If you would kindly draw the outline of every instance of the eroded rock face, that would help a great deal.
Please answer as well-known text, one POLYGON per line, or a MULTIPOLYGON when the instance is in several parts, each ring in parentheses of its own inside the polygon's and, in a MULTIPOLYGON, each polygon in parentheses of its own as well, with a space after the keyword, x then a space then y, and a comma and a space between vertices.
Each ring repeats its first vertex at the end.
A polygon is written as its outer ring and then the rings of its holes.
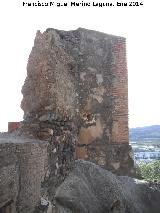
POLYGON ((110 172, 101 168, 98 166, 90 162, 80 160, 77 161, 73 170, 63 183, 59 187, 56 192, 56 203, 57 213, 96 213, 149 213, 151 212, 155 213, 159 213, 160 191, 149 187, 146 182, 130 178, 131 177, 116 176, 110 172))

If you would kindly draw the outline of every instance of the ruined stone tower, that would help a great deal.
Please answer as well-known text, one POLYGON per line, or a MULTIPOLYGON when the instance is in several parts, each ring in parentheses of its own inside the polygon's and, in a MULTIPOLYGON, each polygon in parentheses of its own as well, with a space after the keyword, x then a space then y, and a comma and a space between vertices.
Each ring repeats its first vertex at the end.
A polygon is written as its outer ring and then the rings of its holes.
POLYGON ((17 131, 10 134, 0 134, 0 160, 0 181, 0 212, 11 213, 34 213, 47 212, 41 210, 41 199, 45 200, 47 204, 52 208, 52 212, 55 212, 55 192, 57 188, 64 180, 72 168, 75 159, 82 159, 94 162, 104 168, 121 175, 133 176, 133 161, 129 144, 128 133, 128 94, 125 38, 114 36, 94 31, 79 28, 74 31, 61 31, 53 29, 48 29, 43 33, 38 31, 35 39, 34 46, 29 57, 27 68, 27 77, 22 89, 23 97, 21 106, 24 111, 24 119, 17 131))
POLYGON ((22 89, 23 97, 21 106, 24 111, 24 121, 22 127, 23 131, 30 136, 39 139, 49 141, 50 145, 50 161, 52 165, 51 173, 60 177, 65 176, 70 165, 75 159, 83 159, 91 161, 118 174, 127 175, 132 175, 133 161, 128 136, 128 85, 127 78, 126 47, 125 38, 80 28, 73 31, 63 31, 52 29, 48 29, 43 33, 38 31, 35 39, 34 46, 29 57, 27 68, 27 77, 22 89))

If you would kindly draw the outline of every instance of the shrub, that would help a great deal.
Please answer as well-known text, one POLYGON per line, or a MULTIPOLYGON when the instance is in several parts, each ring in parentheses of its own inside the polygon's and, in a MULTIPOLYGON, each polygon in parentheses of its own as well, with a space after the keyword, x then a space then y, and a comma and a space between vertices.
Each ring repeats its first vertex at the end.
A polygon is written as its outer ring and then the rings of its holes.
POLYGON ((155 161, 148 163, 143 162, 139 163, 139 166, 140 172, 142 176, 145 180, 155 182, 155 181, 160 183, 160 160, 156 160, 158 161, 155 161))

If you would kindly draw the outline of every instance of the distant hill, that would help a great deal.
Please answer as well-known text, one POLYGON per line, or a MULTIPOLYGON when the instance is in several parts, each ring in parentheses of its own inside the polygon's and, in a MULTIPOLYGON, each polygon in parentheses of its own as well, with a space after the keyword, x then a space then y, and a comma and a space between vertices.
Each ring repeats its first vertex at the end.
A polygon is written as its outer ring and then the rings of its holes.
POLYGON ((155 141, 159 140, 160 142, 160 125, 154 125, 152 126, 139 127, 135 128, 130 128, 129 133, 130 142, 131 141, 155 141))

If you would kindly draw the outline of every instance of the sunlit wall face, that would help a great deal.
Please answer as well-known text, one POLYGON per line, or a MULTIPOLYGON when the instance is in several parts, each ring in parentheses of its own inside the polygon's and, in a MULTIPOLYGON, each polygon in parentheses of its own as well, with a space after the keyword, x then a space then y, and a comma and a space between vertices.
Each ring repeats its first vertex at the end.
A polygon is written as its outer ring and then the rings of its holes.
POLYGON ((123 36, 127 38, 128 77, 129 79, 129 121, 130 127, 143 126, 145 125, 160 124, 160 102, 159 95, 160 87, 159 80, 160 75, 159 68, 160 68, 159 57, 160 44, 159 40, 160 36, 159 25, 160 15, 158 10, 160 7, 160 2, 156 0, 151 5, 151 1, 144 1, 144 6, 140 7, 114 7, 96 8, 91 7, 63 8, 32 8, 22 7, 21 1, 13 0, 11 1, 2 1, 0 11, 1 26, 0 41, 0 101, 0 131, 6 131, 8 121, 18 121, 23 119, 23 112, 20 108, 20 104, 22 97, 21 90, 26 74, 26 67, 29 54, 33 45, 34 39, 37 29, 43 31, 49 27, 67 30, 75 29, 81 27, 100 31, 111 34, 123 36))

